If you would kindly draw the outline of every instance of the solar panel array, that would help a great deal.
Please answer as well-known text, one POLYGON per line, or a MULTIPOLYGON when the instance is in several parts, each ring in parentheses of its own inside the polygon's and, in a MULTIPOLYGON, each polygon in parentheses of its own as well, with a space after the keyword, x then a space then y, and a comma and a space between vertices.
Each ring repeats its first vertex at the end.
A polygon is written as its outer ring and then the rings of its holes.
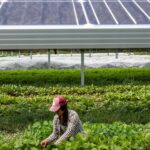
POLYGON ((65 49, 106 48, 150 48, 150 0, 0 0, 0 49, 56 49, 65 49))
POLYGON ((125 25, 127 24, 131 25, 140 24, 150 24, 150 0, 1 0, 0 5, 0 25, 84 25, 88 24, 97 25, 114 25, 121 24, 125 25))

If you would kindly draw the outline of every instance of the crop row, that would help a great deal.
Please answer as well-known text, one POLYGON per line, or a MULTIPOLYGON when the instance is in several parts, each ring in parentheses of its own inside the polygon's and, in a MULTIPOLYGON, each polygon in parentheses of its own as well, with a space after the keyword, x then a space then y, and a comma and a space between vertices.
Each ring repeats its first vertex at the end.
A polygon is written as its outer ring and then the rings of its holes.
MULTIPOLYGON (((140 150, 145 149, 149 150, 150 146, 150 124, 142 125, 133 124, 129 125, 123 123, 117 122, 112 123, 114 124, 94 123, 96 124, 90 123, 84 123, 84 127, 86 135, 86 136, 79 134, 74 138, 70 138, 69 140, 64 142, 58 146, 53 145, 49 145, 46 149, 65 150, 63 149, 72 150, 83 150, 87 149, 91 150, 116 150, 114 149, 121 150, 127 150, 136 149, 140 150)), ((0 150, 7 150, 11 149, 18 150, 36 150, 41 149, 39 145, 40 141, 41 140, 49 135, 52 131, 52 122, 46 121, 42 122, 37 122, 32 125, 28 126, 28 128, 24 131, 23 132, 18 134, 14 139, 9 141, 10 142, 4 140, 0 140, 0 146, 1 144, 0 150)))
POLYGON ((53 98, 57 95, 64 95, 69 101, 68 105, 70 109, 77 111, 84 124, 84 127, 87 134, 86 138, 79 135, 74 139, 72 137, 69 141, 62 143, 58 148, 51 144, 48 149, 76 149, 82 150, 83 149, 92 149, 127 150, 135 149, 142 150, 149 150, 150 132, 150 83, 150 69, 100 69, 86 69, 86 82, 89 86, 80 87, 75 85, 80 84, 80 70, 45 70, 11 71, 1 71, 0 76, 0 150, 6 149, 27 150, 29 149, 34 150, 40 149, 39 144, 40 140, 47 136, 52 131, 52 125, 51 121, 54 115, 47 110, 51 104, 53 98))
POLYGON ((61 86, 45 87, 25 86, 17 85, 0 85, 0 121, 1 122, 0 126, 0 130, 8 132, 16 132, 16 131, 26 127, 29 124, 34 122, 38 120, 43 120, 47 119, 52 120, 53 114, 48 111, 48 109, 55 95, 63 94, 69 101, 69 108, 76 110, 79 114, 83 121, 98 122, 102 122, 111 123, 115 121, 122 121, 128 123, 146 123, 150 121, 150 86, 140 85, 125 85, 97 86, 91 86, 79 87, 75 86, 69 87, 70 86, 63 87, 61 86))
MULTIPOLYGON (((37 85, 54 85, 58 84, 65 85, 80 85, 80 71, 79 69, 75 69, 57 70, 51 69, 49 70, 20 70, 4 71, 0 71, 0 84, 16 84, 37 85)), ((135 83, 143 83, 147 84, 150 82, 150 78, 149 73, 150 75, 150 69, 142 68, 133 68, 123 69, 115 68, 111 69, 111 68, 104 69, 100 68, 102 69, 85 69, 85 84, 88 85, 94 84, 95 85, 106 85, 110 84, 135 83)))

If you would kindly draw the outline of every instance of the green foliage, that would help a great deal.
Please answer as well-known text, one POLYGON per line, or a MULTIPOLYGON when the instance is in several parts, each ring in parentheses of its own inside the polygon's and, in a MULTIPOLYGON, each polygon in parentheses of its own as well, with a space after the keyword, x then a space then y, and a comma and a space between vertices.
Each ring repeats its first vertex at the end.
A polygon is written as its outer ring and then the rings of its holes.
MULTIPOLYGON (((88 123, 84 123, 85 135, 81 134, 78 134, 75 138, 71 138, 67 141, 62 142, 61 144, 56 146, 51 144, 45 149, 49 149, 58 150, 56 149, 63 150, 65 149, 70 150, 82 150, 87 149, 92 150, 90 149, 96 150, 109 149, 107 150, 120 149, 128 150, 133 149, 148 149, 149 147, 149 140, 150 131, 149 124, 144 125, 140 125, 134 124, 128 125, 120 122, 116 122, 112 124, 104 124, 102 123, 98 124, 88 123)), ((31 126, 30 124, 28 127, 25 131, 20 134, 17 135, 13 140, 14 142, 10 141, 9 143, 4 141, 1 141, 1 150, 3 149, 26 150, 33 149, 31 150, 36 150, 40 149, 40 140, 47 137, 52 131, 52 122, 45 121, 43 122, 36 122, 31 126)))
MULTIPOLYGON (((0 84, 11 84, 32 85, 36 85, 40 86, 61 84, 62 85, 80 85, 80 70, 78 69, 64 69, 60 70, 54 69, 46 70, 42 70, 38 69, 40 70, 14 70, 0 71, 0 84)), ((103 68, 99 69, 85 69, 85 84, 88 85, 94 84, 95 85, 101 85, 116 84, 120 84, 125 83, 123 84, 132 83, 146 83, 146 84, 150 82, 150 78, 149 73, 150 75, 150 69, 146 68, 127 68, 129 69, 112 68, 106 69, 103 68)))
POLYGON ((47 70, 15 71, 1 71, 0 76, 0 150, 35 150, 40 149, 39 143, 52 132, 52 122, 48 122, 53 119, 53 115, 48 109, 55 95, 64 95, 69 101, 69 108, 77 111, 81 119, 84 123, 84 128, 88 137, 84 137, 79 134, 74 138, 72 138, 68 141, 64 141, 60 146, 50 145, 46 149, 64 150, 75 149, 80 150, 84 149, 95 150, 132 150, 149 150, 150 146, 149 142, 150 138, 150 87, 149 80, 150 82, 149 69, 92 69, 94 70, 86 69, 86 84, 96 84, 83 87, 75 86, 80 84, 80 70, 47 70))
POLYGON ((48 111, 48 109, 55 95, 59 95, 60 94, 65 96, 69 101, 69 108, 76 110, 79 114, 82 121, 99 122, 111 123, 116 121, 120 121, 128 123, 146 123, 150 121, 150 100, 149 102, 150 96, 150 85, 138 85, 128 84, 126 85, 118 85, 96 86, 87 86, 83 87, 73 86, 72 87, 68 86, 38 87, 34 86, 8 85, 0 85, 0 106, 1 104, 0 111, 0 130, 11 132, 15 132, 22 129, 26 128, 28 124, 32 123, 36 121, 48 119, 51 120, 54 115, 48 111))

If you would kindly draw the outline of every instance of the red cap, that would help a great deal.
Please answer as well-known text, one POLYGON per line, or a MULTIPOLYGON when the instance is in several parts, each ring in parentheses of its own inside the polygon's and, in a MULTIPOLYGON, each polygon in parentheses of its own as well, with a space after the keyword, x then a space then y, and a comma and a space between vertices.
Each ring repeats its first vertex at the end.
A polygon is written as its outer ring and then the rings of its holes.
POLYGON ((62 96, 58 96, 53 99, 53 103, 49 110, 53 112, 54 112, 58 111, 60 107, 66 105, 67 103, 66 99, 62 96))

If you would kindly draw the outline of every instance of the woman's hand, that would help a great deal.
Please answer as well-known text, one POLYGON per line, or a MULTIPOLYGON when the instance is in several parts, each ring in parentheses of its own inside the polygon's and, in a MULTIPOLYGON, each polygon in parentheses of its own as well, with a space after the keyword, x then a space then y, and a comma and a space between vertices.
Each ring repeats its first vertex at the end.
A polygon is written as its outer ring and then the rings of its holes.
POLYGON ((42 141, 41 142, 40 144, 42 148, 46 148, 48 144, 48 140, 46 139, 42 141))

